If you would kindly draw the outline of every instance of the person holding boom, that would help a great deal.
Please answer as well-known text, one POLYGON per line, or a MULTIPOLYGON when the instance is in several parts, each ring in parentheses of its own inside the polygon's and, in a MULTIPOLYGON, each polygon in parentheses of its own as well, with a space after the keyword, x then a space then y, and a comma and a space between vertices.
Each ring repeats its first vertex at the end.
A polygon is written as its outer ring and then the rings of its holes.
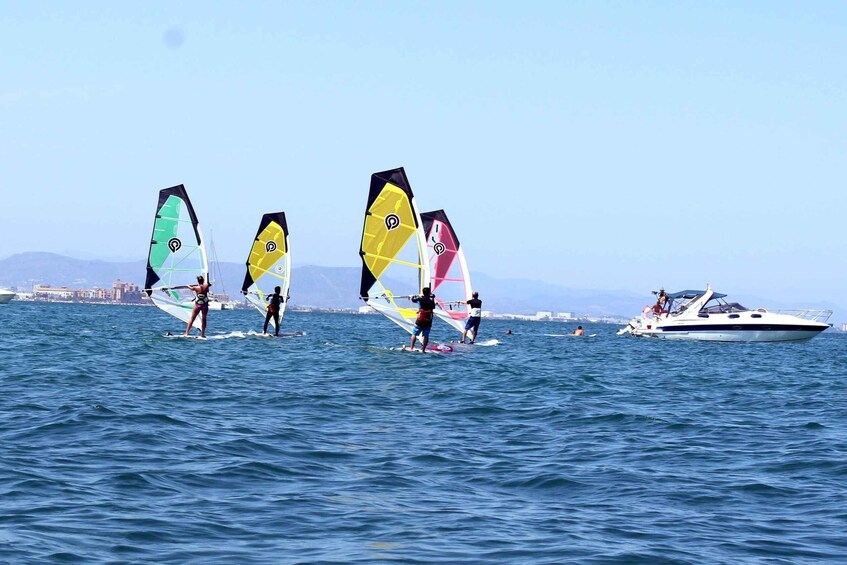
POLYGON ((418 335, 422 336, 421 340, 422 348, 421 350, 424 354, 429 340, 429 335, 433 320, 434 310, 436 306, 435 295, 431 294, 430 286, 422 289, 423 296, 412 296, 411 301, 419 305, 418 313, 411 338, 410 350, 414 350, 415 343, 418 335))
POLYGON ((468 331, 472 331, 470 344, 473 344, 478 334, 478 331, 481 319, 481 311, 482 302, 478 297, 478 292, 474 291, 472 294, 472 298, 465 302, 470 306, 469 316, 464 329, 461 341, 461 343, 465 343, 468 331))
POLYGON ((206 325, 207 321, 207 315, 209 307, 209 294, 210 284, 205 281, 203 275, 197 275, 198 284, 194 285, 186 285, 187 288, 195 293, 194 306, 184 334, 185 336, 189 336, 190 330, 198 314, 201 314, 201 337, 205 338, 206 325))

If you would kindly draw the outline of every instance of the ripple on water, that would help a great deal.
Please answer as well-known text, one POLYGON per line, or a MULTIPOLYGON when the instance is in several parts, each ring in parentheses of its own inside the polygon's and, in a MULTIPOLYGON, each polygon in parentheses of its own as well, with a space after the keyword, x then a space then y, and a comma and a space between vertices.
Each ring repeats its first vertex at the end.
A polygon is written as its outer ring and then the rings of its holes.
POLYGON ((613 327, 596 325, 593 340, 561 339, 559 323, 508 322, 515 334, 505 337, 505 322, 486 320, 483 331, 491 344, 446 355, 409 355, 390 350, 405 339, 379 316, 288 313, 284 324, 307 335, 278 341, 251 336, 262 321, 253 311, 213 312, 208 341, 164 338, 180 326, 155 309, 50 304, 54 324, 76 330, 48 336, 27 302, 1 310, 0 341, 4 364, 0 376, 0 495, 4 507, 0 549, 9 562, 323 562, 578 563, 831 562, 845 556, 847 419, 846 337, 827 333, 805 344, 687 344, 620 338, 613 327))

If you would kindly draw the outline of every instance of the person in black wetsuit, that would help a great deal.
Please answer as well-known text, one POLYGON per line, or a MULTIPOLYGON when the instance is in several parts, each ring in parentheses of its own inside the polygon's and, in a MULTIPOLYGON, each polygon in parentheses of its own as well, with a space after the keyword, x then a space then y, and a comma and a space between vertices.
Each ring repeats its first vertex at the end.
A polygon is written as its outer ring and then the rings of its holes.
POLYGON ((421 335, 422 352, 425 352, 429 339, 429 335, 432 324, 435 306, 435 295, 431 294, 431 289, 425 286, 422 290, 423 296, 414 296, 410 299, 419 305, 418 314, 411 338, 410 349, 414 350, 415 343, 418 335, 421 335))
POLYGON ((469 316, 466 323, 462 336, 461 343, 465 343, 466 337, 469 330, 473 331, 472 332, 470 344, 473 344, 478 334, 478 331, 481 319, 481 312, 482 302, 478 297, 478 292, 472 292, 472 298, 466 301, 470 308, 469 316))
POLYGON ((274 294, 273 294, 268 297, 269 303, 267 307, 267 312, 263 329, 263 334, 267 334, 268 322, 273 318, 275 325, 275 336, 278 336, 279 332, 280 321, 279 316, 281 308, 281 303, 285 300, 281 296, 281 287, 276 285, 274 294))

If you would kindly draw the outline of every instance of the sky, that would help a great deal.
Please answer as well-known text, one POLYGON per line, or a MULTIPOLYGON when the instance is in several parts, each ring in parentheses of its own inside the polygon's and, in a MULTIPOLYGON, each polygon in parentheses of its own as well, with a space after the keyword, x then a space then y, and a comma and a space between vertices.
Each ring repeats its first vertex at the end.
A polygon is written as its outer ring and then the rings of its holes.
POLYGON ((185 184, 208 240, 211 235, 219 261, 244 262, 262 213, 283 210, 287 216, 294 265, 361 266, 358 252, 370 174, 404 166, 421 211, 445 208, 462 240, 471 270, 499 278, 529 278, 576 288, 643 292, 712 286, 728 294, 753 294, 796 303, 824 300, 847 305, 847 239, 840 224, 847 201, 844 178, 847 147, 847 4, 840 2, 442 1, 178 2, 0 2, 0 258, 27 251, 47 251, 85 258, 132 260, 146 258, 159 189, 185 184))

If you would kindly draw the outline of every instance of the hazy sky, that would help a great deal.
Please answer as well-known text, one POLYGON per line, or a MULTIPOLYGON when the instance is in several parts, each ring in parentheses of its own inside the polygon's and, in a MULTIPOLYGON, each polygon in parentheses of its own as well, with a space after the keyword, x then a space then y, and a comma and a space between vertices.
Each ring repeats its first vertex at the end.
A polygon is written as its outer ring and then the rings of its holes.
POLYGON ((847 303, 847 238, 842 227, 847 159, 847 4, 840 2, 405 2, 0 2, 0 258, 22 251, 51 251, 81 257, 140 259, 146 257, 158 189, 185 183, 208 239, 211 231, 220 261, 244 261, 263 212, 286 211, 295 265, 359 266, 358 249, 370 173, 404 165, 422 211, 444 207, 455 224, 472 269, 497 277, 533 278, 580 288, 623 289, 646 292, 661 285, 673 291, 712 283, 719 291, 803 302, 812 298, 847 303))

